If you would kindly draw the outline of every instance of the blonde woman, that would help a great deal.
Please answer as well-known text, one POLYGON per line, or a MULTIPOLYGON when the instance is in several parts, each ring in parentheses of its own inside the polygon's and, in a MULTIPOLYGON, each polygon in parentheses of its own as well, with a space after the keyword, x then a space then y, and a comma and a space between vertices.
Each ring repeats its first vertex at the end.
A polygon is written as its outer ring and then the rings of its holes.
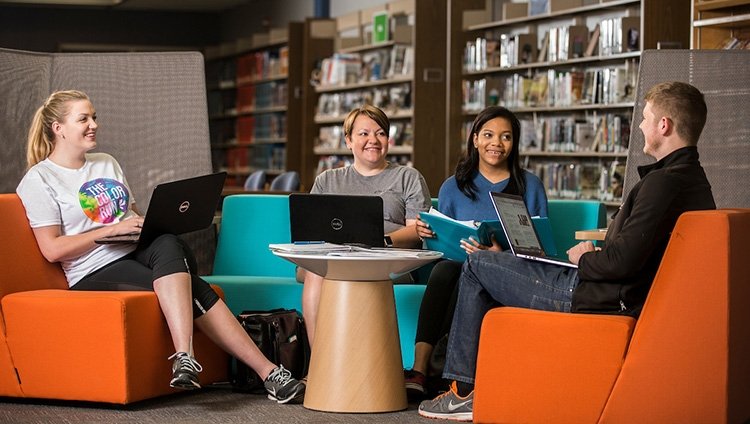
POLYGON ((154 291, 169 328, 174 346, 171 386, 180 389, 200 389, 198 374, 203 368, 192 355, 193 324, 197 326, 219 346, 251 367, 263 378, 270 399, 283 403, 302 398, 306 386, 293 378, 288 370, 274 364, 264 357, 223 302, 205 281, 195 274, 195 260, 189 248, 175 235, 161 235, 148 246, 96 244, 95 240, 108 236, 139 232, 144 219, 137 212, 134 198, 119 163, 109 154, 91 152, 97 145, 98 122, 95 109, 88 96, 80 91, 55 91, 36 112, 29 130, 27 158, 29 169, 17 188, 41 252, 48 261, 61 263, 71 290, 115 291, 138 290, 154 291))

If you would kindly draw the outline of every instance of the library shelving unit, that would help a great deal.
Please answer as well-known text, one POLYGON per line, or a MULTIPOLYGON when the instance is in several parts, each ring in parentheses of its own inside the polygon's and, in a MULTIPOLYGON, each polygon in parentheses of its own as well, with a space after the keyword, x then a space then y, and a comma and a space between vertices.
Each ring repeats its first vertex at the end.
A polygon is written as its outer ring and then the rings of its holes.
POLYGON ((209 120, 213 166, 216 171, 228 171, 226 188, 234 190, 242 187, 247 176, 257 170, 264 170, 269 180, 288 169, 298 169, 300 161, 300 140, 302 113, 302 101, 293 93, 301 91, 303 80, 300 64, 302 59, 302 23, 291 23, 286 27, 277 29, 206 50, 206 72, 208 96, 209 120))
POLYGON ((380 6, 343 15, 334 20, 334 46, 328 57, 318 63, 315 84, 310 88, 313 114, 303 150, 311 153, 303 165, 303 183, 309 187, 317 174, 329 168, 343 165, 352 161, 351 152, 345 146, 341 129, 346 113, 365 102, 376 105, 385 111, 391 122, 389 160, 416 167, 425 176, 431 191, 436 192, 445 176, 445 67, 446 59, 444 46, 446 42, 446 6, 445 0, 395 0, 380 6), (384 28, 376 28, 373 17, 385 12, 384 28))
POLYGON ((693 0, 692 5, 692 23, 691 48, 698 49, 743 48, 748 49, 748 40, 750 40, 750 0, 693 0))
POLYGON ((474 118, 482 108, 495 104, 505 106, 516 113, 522 125, 520 147, 522 165, 541 177, 550 198, 598 199, 614 207, 620 200, 629 133, 638 126, 631 123, 639 56, 643 50, 666 46, 687 48, 689 39, 689 12, 679 0, 530 0, 526 3, 488 0, 452 0, 449 5, 451 16, 463 17, 451 22, 449 104, 449 157, 453 167, 465 147, 466 135, 474 118))

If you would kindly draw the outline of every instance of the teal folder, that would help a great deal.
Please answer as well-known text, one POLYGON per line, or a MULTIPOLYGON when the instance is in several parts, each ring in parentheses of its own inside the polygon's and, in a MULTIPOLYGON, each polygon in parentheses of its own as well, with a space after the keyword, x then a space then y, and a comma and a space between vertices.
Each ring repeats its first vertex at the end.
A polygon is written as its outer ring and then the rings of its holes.
MULTIPOLYGON (((492 234, 504 250, 509 250, 507 238, 498 220, 475 222, 459 221, 443 216, 421 212, 420 219, 428 224, 436 237, 424 239, 427 249, 443 252, 445 258, 458 261, 465 261, 467 254, 460 246, 460 240, 472 237, 483 245, 491 246, 491 238, 492 234)), ((548 218, 532 217, 532 222, 536 230, 545 253, 550 256, 556 256, 557 252, 548 218)))

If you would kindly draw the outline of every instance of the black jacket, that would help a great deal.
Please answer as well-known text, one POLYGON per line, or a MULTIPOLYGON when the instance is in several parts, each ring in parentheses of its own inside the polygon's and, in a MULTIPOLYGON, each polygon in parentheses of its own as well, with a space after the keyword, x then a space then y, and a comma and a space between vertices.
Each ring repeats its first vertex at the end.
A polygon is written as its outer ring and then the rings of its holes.
POLYGON ((608 229, 604 247, 601 251, 585 253, 579 261, 579 284, 573 293, 572 312, 618 313, 636 316, 640 313, 678 217, 685 211, 712 209, 716 208, 710 185, 700 164, 697 147, 684 147, 673 152, 656 163, 637 168, 641 179, 633 188, 621 206, 608 229))

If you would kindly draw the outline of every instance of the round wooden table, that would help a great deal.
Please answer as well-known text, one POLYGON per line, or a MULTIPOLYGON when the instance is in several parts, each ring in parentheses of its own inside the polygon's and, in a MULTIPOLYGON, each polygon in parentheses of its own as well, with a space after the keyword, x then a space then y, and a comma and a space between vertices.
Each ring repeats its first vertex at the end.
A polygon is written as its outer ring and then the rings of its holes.
POLYGON ((441 257, 442 253, 426 251, 415 257, 369 256, 333 256, 322 254, 299 254, 273 252, 309 271, 324 277, 304 403, 305 408, 319 411, 353 413, 391 412, 405 409, 408 405, 405 390, 398 328, 392 284, 390 275, 406 273, 441 257))

